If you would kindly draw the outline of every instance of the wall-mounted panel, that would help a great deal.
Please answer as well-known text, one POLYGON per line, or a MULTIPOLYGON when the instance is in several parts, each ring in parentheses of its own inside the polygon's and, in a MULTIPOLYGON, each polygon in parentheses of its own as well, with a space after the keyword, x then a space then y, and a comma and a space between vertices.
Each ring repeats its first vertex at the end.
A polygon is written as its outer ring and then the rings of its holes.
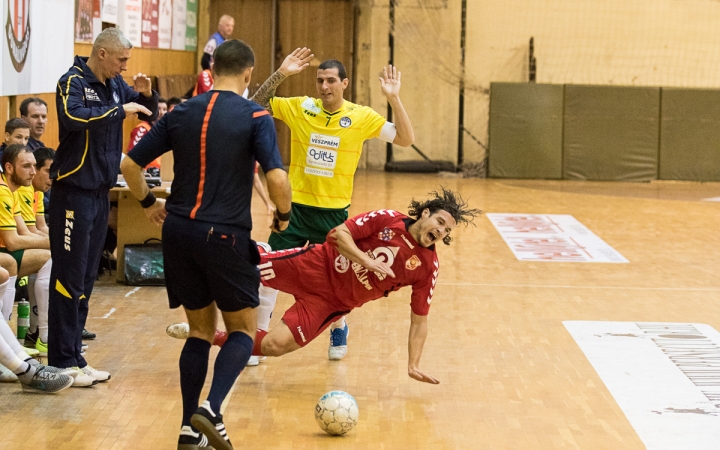
POLYGON ((489 154, 489 176, 501 178, 527 178, 558 179, 562 177, 563 100, 564 86, 560 85, 525 83, 492 83, 490 93, 489 154))
POLYGON ((720 181, 720 90, 669 88, 662 88, 662 100, 659 169, 659 179, 670 180, 720 181))
POLYGON ((632 87, 565 85, 563 163, 563 178, 581 180, 626 181, 647 181, 657 179, 658 169, 660 89, 656 87, 632 87))

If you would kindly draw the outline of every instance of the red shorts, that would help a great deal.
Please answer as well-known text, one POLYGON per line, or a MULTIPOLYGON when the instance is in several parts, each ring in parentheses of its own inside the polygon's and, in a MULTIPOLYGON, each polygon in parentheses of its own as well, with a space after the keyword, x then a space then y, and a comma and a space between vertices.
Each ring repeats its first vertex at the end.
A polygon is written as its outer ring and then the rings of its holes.
POLYGON ((295 303, 284 313, 283 320, 289 328, 298 344, 303 347, 323 332, 331 323, 350 312, 351 308, 339 302, 330 285, 321 245, 311 245, 305 248, 298 248, 261 254, 261 261, 259 265, 261 281, 265 285, 295 296, 295 303))

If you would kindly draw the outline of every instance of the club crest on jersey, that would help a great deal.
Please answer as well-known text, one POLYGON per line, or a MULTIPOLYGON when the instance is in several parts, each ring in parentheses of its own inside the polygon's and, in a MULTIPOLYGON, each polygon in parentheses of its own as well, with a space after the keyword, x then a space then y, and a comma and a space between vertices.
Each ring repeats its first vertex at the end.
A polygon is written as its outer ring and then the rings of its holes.
POLYGON ((16 72, 20 73, 23 69, 28 54, 31 32, 29 18, 30 4, 30 0, 16 0, 7 2, 8 7, 7 12, 7 21, 5 27, 5 35, 11 61, 16 72))
POLYGON ((342 117, 339 121, 340 126, 344 128, 348 128, 352 123, 351 119, 349 117, 345 116, 346 117, 342 117))
POLYGON ((407 270, 414 270, 421 266, 422 264, 419 258, 415 255, 414 255, 406 261, 405 266, 407 270))
POLYGON ((349 260, 340 254, 335 260, 334 262, 335 270, 339 273, 346 273, 350 266, 349 260))
POLYGON ((378 238, 384 241, 390 241, 395 235, 395 234, 391 229, 386 227, 385 229, 381 231, 378 235, 378 238))

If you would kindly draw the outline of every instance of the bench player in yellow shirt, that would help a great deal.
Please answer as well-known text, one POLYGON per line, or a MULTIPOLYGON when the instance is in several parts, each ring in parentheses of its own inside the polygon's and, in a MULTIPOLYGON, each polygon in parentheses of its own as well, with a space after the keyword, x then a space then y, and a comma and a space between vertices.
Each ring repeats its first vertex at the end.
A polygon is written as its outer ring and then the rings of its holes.
MULTIPOLYGON (((324 243, 327 232, 346 221, 352 196, 354 175, 360 159, 363 144, 367 139, 377 138, 401 146, 408 146, 414 143, 414 134, 411 123, 400 99, 401 73, 391 65, 384 68, 379 85, 393 110, 395 122, 391 123, 371 108, 345 101, 342 95, 349 84, 344 65, 338 60, 326 60, 318 66, 316 84, 318 99, 306 96, 285 98, 275 96, 275 91, 285 78, 303 71, 314 57, 308 48, 298 48, 287 56, 280 68, 263 84, 252 99, 270 111, 273 117, 286 123, 291 131, 291 155, 289 175, 292 188, 292 215, 288 228, 280 233, 272 233, 268 242, 274 251, 304 246, 308 243, 324 243)), ((343 317, 327 318, 335 321, 331 327, 329 360, 341 360, 346 354, 349 329, 343 317)), ((260 306, 258 310, 258 328, 267 330, 277 295, 275 290, 262 286, 260 290, 260 306)))

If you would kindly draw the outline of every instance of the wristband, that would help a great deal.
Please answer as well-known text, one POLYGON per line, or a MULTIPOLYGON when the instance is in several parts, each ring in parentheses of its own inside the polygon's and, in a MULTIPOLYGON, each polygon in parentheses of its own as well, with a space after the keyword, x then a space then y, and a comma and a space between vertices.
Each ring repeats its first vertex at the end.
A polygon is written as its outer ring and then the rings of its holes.
POLYGON ((291 215, 292 209, 285 213, 280 213, 279 210, 276 210, 276 214, 279 221, 289 221, 291 217, 291 215))
POLYGON ((150 191, 144 199, 140 201, 141 206, 144 208, 148 208, 155 204, 156 200, 156 198, 152 191, 150 191))

